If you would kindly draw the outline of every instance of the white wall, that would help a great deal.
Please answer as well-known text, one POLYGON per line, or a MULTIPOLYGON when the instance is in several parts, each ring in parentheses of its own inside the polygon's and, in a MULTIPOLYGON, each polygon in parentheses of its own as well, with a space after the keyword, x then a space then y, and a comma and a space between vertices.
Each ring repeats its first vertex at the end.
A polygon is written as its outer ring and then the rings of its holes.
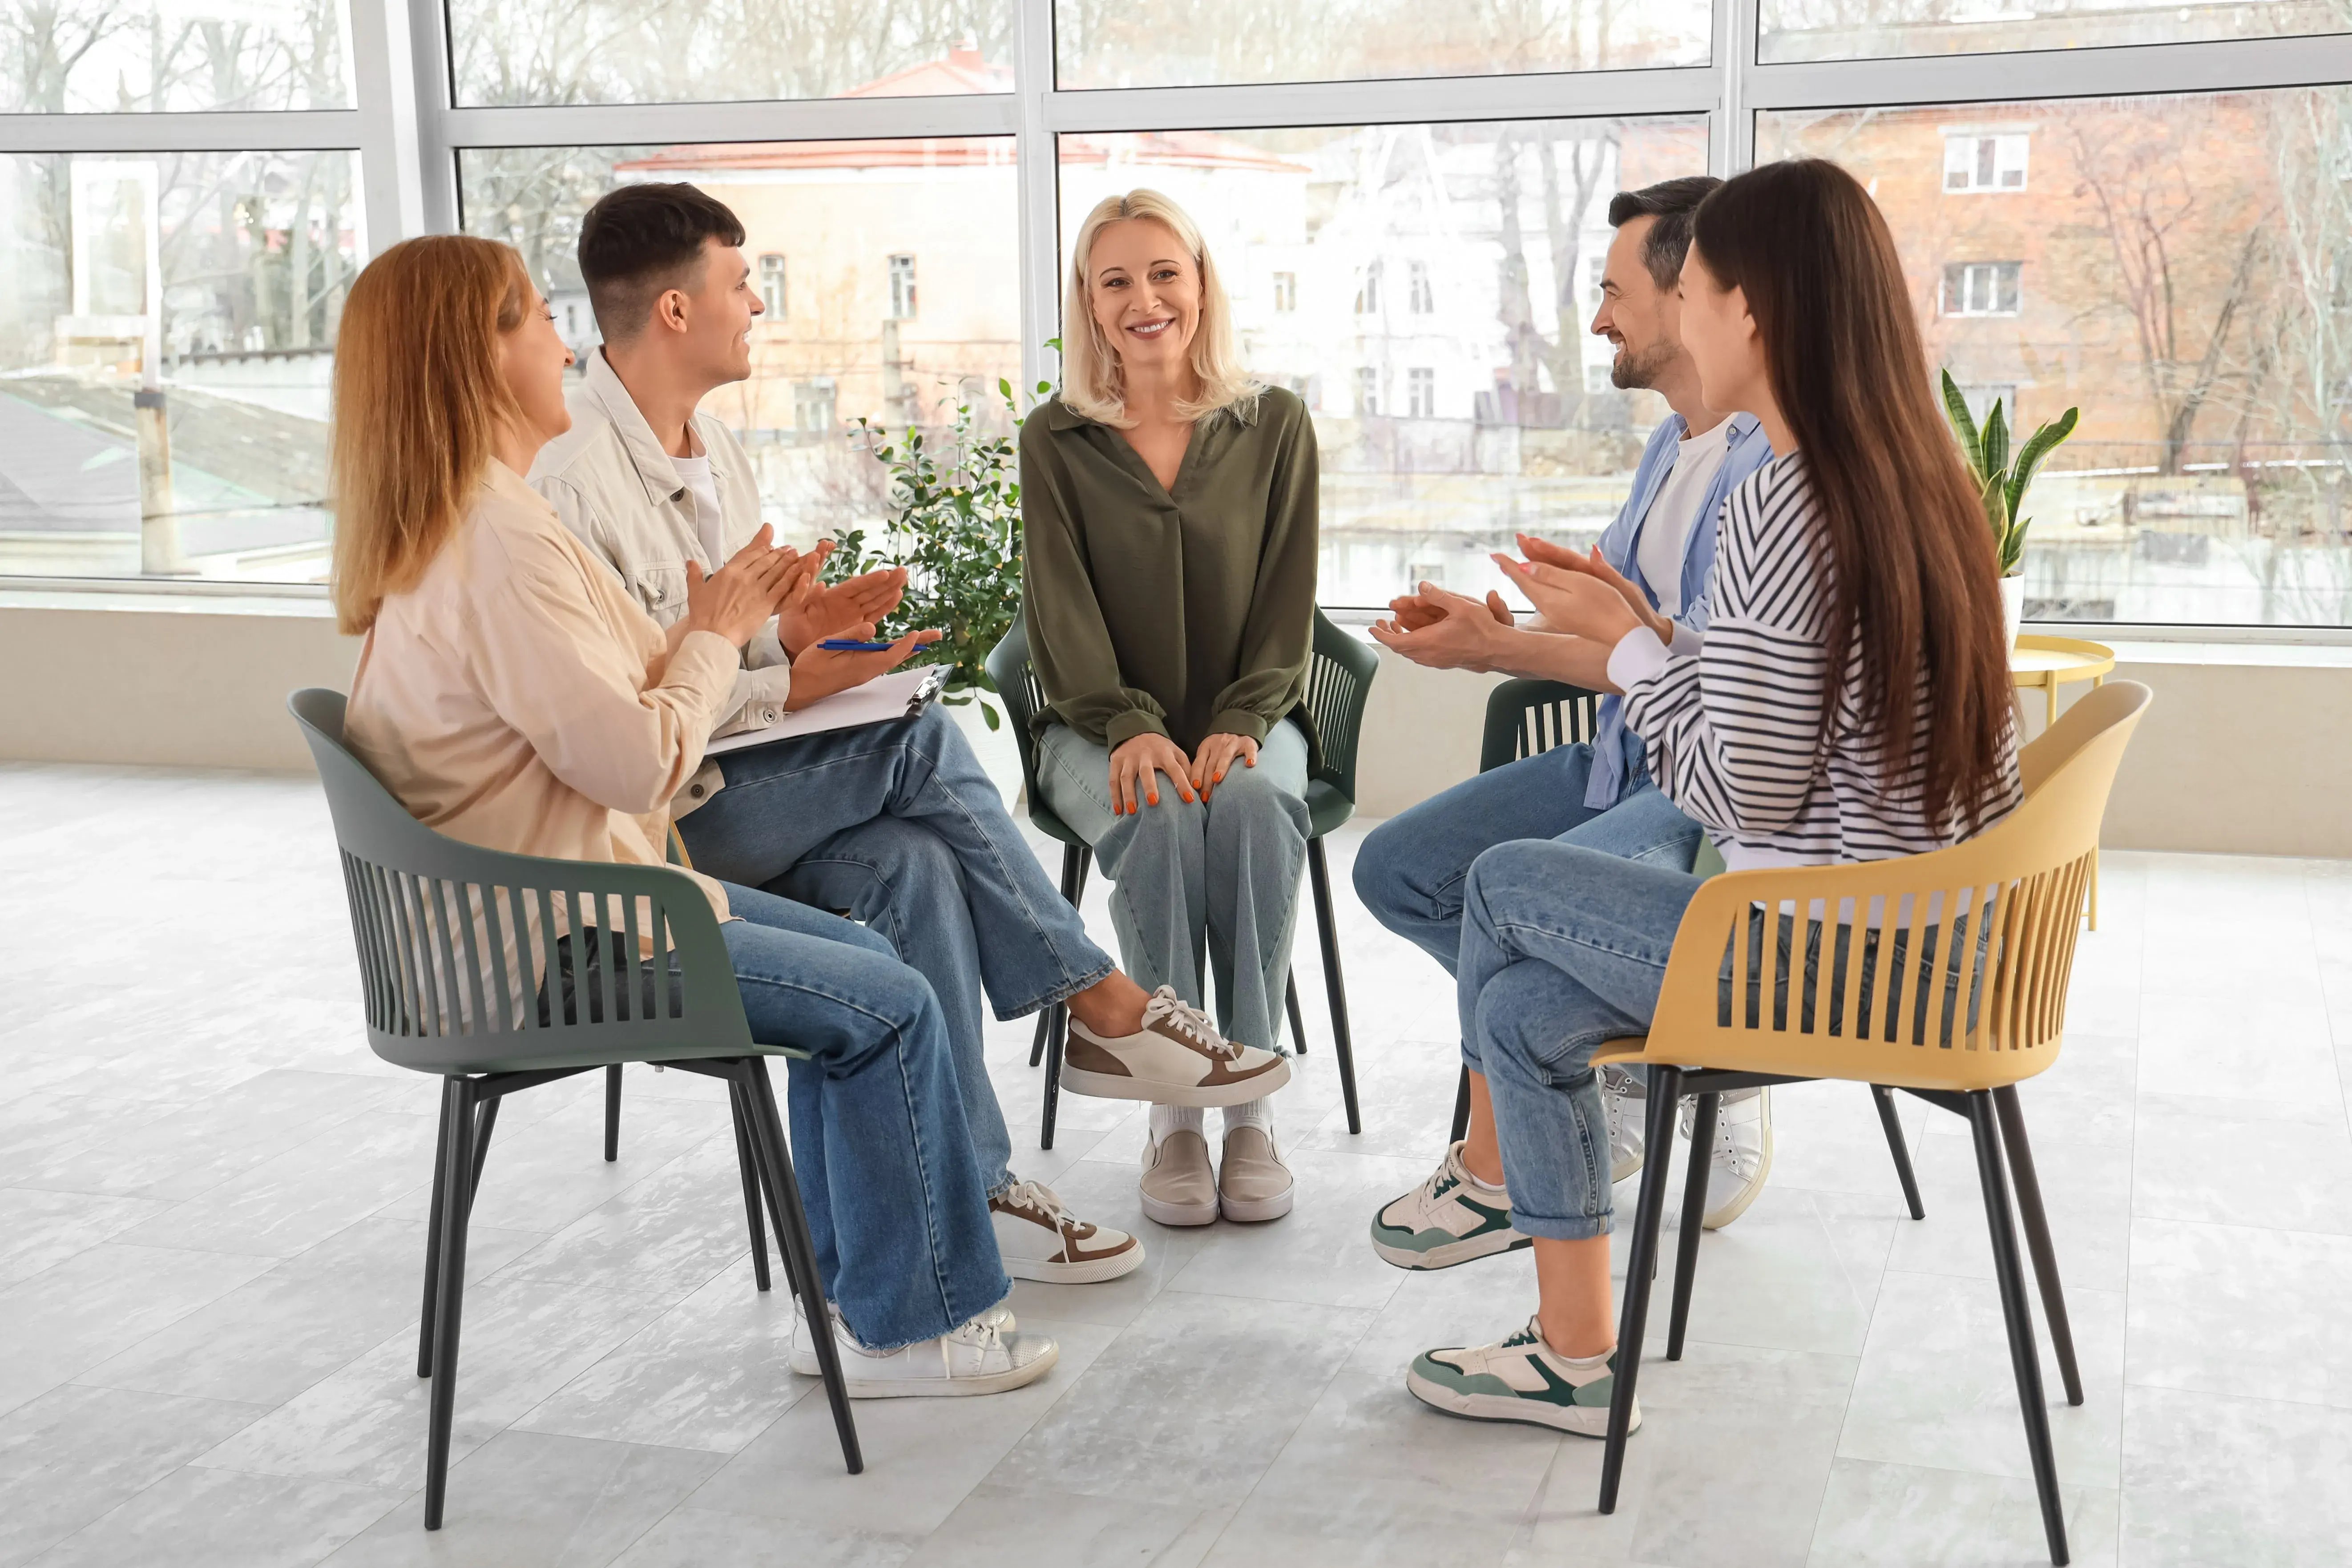
MULTIPOLYGON (((0 593, 0 752, 10 760, 80 761, 304 770, 310 762, 283 703, 289 689, 312 685, 346 689, 359 652, 314 600, 0 593)), ((2116 677, 2145 681, 2157 694, 2119 777, 2104 841, 2120 847, 2352 858, 2352 647, 2119 644, 2116 677)), ((1383 651, 1370 701, 1360 767, 1360 805, 1367 816, 1389 816, 1475 773, 1488 678, 1421 670, 1383 651)), ((2027 698, 2030 727, 2040 727, 2039 697, 2027 698)))

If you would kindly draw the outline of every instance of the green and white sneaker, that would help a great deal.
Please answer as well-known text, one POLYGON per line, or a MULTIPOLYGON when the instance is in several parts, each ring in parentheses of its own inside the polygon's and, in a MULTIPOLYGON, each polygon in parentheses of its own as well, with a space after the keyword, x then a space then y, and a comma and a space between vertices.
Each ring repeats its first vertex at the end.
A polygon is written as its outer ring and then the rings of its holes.
POLYGON ((1507 1191, 1479 1183, 1462 1163, 1463 1142, 1453 1142, 1436 1173, 1419 1187, 1389 1203, 1377 1213, 1370 1227, 1374 1249, 1383 1260, 1407 1269, 1435 1270, 1530 1246, 1532 1238, 1511 1226, 1507 1191))
MULTIPOLYGON (((1415 1358, 1406 1378, 1409 1393, 1437 1410, 1469 1419, 1530 1424, 1595 1438, 1605 1438, 1613 1391, 1615 1352, 1583 1363, 1559 1355, 1545 1344, 1533 1317, 1523 1330, 1496 1345, 1431 1350, 1415 1358)), ((1636 1398, 1628 1431, 1639 1429, 1641 1418, 1636 1398)))

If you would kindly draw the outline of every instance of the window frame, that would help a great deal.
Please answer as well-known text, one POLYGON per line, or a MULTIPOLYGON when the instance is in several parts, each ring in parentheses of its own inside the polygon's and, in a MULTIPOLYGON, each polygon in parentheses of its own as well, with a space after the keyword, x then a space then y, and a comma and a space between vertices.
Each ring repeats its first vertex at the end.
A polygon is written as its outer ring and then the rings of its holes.
MULTIPOLYGON (((1058 373, 1046 342, 1059 332, 1058 136, 1090 133, 1675 115, 1706 119, 1710 172, 1726 177, 1753 164, 1759 112, 1952 106, 1955 133, 1965 130, 1966 105, 2321 87, 2352 82, 2352 34, 1759 64, 1759 0, 1714 0, 1709 58, 1702 65, 1553 73, 1139 89, 1061 89, 1055 79, 1054 0, 1012 0, 1011 92, 965 97, 457 108, 443 0, 345 0, 354 101, 349 110, 0 114, 0 153, 357 150, 362 260, 403 237, 458 229, 457 149, 476 147, 1013 136, 1016 142, 1023 373, 1031 385, 1058 373)), ((2128 637, 2197 635, 2215 640, 2352 640, 2352 627, 2178 626, 2132 623, 2115 629, 2128 637)), ((284 590, 253 584, 8 577, 0 588, 52 586, 246 595, 284 590)), ((1949 195, 2012 195, 2011 187, 1949 195)))

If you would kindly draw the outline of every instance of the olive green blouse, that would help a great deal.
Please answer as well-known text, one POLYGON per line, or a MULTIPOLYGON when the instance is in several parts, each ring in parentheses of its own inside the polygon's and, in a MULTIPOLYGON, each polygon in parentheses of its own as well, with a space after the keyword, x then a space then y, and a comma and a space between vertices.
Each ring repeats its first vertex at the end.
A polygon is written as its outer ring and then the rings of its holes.
POLYGON ((1025 616, 1032 658, 1049 707, 1038 715, 1113 748, 1141 732, 1164 732, 1190 752, 1210 733, 1234 733, 1263 742, 1270 727, 1303 708, 1317 594, 1318 479, 1316 438, 1305 404, 1288 390, 1267 389, 1255 402, 1215 413, 1196 423, 1171 490, 1162 487, 1125 437, 1052 399, 1024 422, 1019 441, 1025 616))

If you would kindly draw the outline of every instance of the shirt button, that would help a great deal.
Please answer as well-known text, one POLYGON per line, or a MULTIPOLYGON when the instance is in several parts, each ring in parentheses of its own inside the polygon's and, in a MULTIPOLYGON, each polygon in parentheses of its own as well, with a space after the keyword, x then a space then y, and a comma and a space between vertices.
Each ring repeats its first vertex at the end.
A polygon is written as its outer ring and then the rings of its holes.
POLYGON ((703 797, 706 792, 706 787, 696 784, 690 787, 689 794, 695 798, 699 799, 703 797))

